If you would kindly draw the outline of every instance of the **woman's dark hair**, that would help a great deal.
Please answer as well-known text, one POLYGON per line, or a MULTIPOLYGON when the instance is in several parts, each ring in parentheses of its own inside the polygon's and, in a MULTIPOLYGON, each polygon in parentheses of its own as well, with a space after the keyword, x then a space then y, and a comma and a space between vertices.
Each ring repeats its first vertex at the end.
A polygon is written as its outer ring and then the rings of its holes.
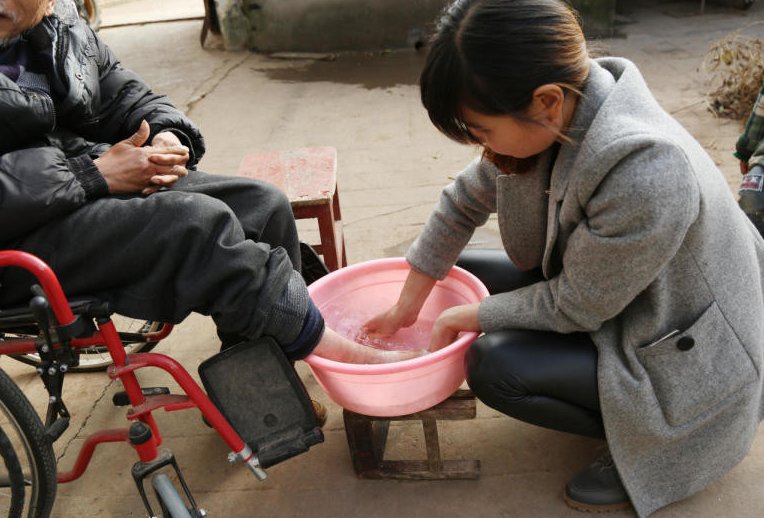
POLYGON ((522 117, 529 106, 535 89, 546 84, 556 84, 569 91, 580 92, 588 73, 588 58, 585 39, 575 13, 563 0, 455 0, 445 11, 431 40, 425 65, 420 78, 421 99, 434 125, 449 138, 461 143, 477 143, 465 124, 462 113, 464 107, 488 115, 510 115, 522 117))

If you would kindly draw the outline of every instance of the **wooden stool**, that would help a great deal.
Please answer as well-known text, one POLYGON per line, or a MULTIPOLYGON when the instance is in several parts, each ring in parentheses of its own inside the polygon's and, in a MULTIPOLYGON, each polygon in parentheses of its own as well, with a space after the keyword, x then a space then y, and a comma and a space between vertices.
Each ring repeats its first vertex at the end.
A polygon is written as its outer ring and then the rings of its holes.
POLYGON ((336 165, 337 155, 335 147, 310 147, 278 152, 265 152, 251 153, 244 156, 239 166, 238 175, 254 178, 271 183, 287 194, 295 219, 317 218, 321 244, 312 245, 315 251, 322 255, 327 268, 332 271, 347 265, 336 175, 336 165))
POLYGON ((480 460, 442 460, 437 429, 437 420, 462 420, 475 418, 476 412, 475 396, 468 390, 457 390, 449 399, 427 410, 413 414, 397 417, 371 417, 344 410, 343 415, 348 444, 355 472, 358 478, 373 479, 440 480, 447 479, 478 479, 480 474, 480 460), (383 459, 390 421, 421 420, 424 431, 427 454, 427 460, 405 460, 387 461, 383 459))

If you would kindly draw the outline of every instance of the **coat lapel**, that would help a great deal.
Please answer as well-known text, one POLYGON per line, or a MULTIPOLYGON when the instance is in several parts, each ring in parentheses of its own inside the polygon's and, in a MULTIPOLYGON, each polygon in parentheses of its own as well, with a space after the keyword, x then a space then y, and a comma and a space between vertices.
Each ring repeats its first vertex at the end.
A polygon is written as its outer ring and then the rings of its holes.
MULTIPOLYGON (((580 158, 581 146, 588 130, 615 82, 611 74, 602 69, 597 63, 590 61, 591 70, 586 85, 567 134, 570 141, 562 144, 552 169, 549 189, 550 193, 547 216, 546 238, 542 262, 542 272, 547 279, 557 276, 562 267, 562 256, 568 236, 566 232, 572 232, 572 228, 561 232, 560 226, 561 220, 564 216, 563 212, 570 214, 572 220, 572 212, 566 211, 564 203, 566 193, 569 185, 582 175, 586 175, 588 171, 579 171, 576 162, 580 158)), ((571 205, 578 202, 570 200, 571 205)))
POLYGON ((513 263, 522 270, 527 271, 541 266, 547 228, 547 212, 550 169, 553 153, 548 152, 543 155, 532 170, 522 174, 502 174, 497 179, 497 212, 499 216, 499 226, 504 247, 513 263))
POLYGON ((561 268, 561 258, 555 253, 560 231, 560 212, 569 180, 569 172, 572 168, 577 152, 577 146, 569 144, 562 146, 552 169, 551 174, 549 193, 549 201, 547 209, 545 234, 546 238, 543 250, 543 257, 541 265, 544 277, 548 279, 556 275, 561 268))

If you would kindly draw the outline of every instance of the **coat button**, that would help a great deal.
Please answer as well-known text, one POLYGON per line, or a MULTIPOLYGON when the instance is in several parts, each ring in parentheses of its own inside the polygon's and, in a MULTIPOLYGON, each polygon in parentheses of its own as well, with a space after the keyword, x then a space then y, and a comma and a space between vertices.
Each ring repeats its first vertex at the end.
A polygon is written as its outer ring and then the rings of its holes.
POLYGON ((80 80, 84 79, 83 78, 83 74, 79 72, 78 71, 75 75, 76 78, 80 80))
POLYGON ((681 351, 687 351, 693 348, 695 344, 695 340, 690 336, 686 336, 681 338, 677 342, 677 348, 681 351))

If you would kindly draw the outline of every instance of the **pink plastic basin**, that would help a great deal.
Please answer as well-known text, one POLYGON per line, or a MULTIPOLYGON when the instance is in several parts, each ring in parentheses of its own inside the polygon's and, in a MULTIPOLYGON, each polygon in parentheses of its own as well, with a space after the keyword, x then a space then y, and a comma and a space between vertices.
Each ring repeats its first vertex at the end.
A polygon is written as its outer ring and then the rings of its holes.
MULTIPOLYGON (((305 358, 318 382, 333 401, 351 411, 370 416, 399 416, 425 410, 448 398, 465 380, 463 360, 467 347, 476 338, 477 332, 461 333, 456 341, 435 352, 411 359, 387 364, 349 364, 326 359, 314 354, 305 358)), ((357 264, 335 271, 315 282, 309 288, 311 297, 324 316, 327 326, 350 339, 355 339, 352 333, 371 317, 391 307, 397 300, 410 268, 405 258, 386 258, 357 264)), ((488 295, 487 289, 475 276, 455 266, 445 279, 436 284, 413 327, 401 330, 389 339, 396 349, 427 349, 432 323, 442 311, 453 306, 478 302, 488 295)))

